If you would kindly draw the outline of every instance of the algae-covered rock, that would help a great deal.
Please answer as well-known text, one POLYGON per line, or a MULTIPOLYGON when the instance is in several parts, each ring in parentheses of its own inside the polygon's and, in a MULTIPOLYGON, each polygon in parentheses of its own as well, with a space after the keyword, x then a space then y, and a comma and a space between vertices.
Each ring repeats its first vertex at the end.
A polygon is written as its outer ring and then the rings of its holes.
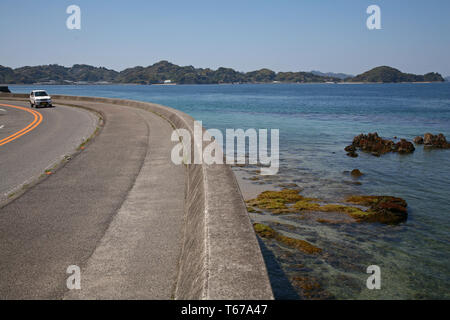
POLYGON ((357 220, 368 222, 378 222, 386 224, 397 224, 406 221, 408 216, 407 209, 407 204, 405 200, 401 198, 389 196, 351 196, 346 199, 346 202, 367 206, 369 206, 369 210, 366 211, 367 215, 361 215, 357 220))
POLYGON ((408 216, 406 201, 400 198, 389 196, 351 196, 346 198, 344 203, 337 203, 320 204, 326 201, 315 198, 308 198, 301 196, 297 190, 288 189, 284 189, 280 191, 266 191, 262 193, 255 199, 246 201, 249 212, 253 212, 262 213, 255 208, 268 211, 274 214, 299 213, 305 211, 311 213, 317 212, 340 213, 346 214, 359 222, 377 222, 387 224, 397 224, 406 221, 408 216), (345 203, 350 203, 358 205, 363 207, 346 205, 345 203))
POLYGON ((253 207, 247 207, 247 211, 250 213, 261 213, 261 211, 257 210, 253 207))
POLYGON ((266 225, 258 223, 255 223, 253 224, 255 232, 260 236, 264 238, 275 238, 276 234, 275 230, 266 225))
POLYGON ((306 210, 311 211, 317 211, 320 207, 321 206, 317 203, 312 202, 312 200, 308 199, 303 199, 301 200, 296 202, 292 207, 297 210, 300 211, 306 210))
POLYGON ((260 237, 265 238, 274 239, 284 244, 289 247, 296 249, 308 254, 316 254, 321 252, 323 249, 316 247, 308 242, 307 241, 289 237, 283 235, 266 225, 258 223, 254 223, 254 227, 255 231, 260 237))
POLYGON ((359 208, 355 207, 338 204, 326 204, 328 205, 321 206, 318 211, 325 212, 338 212, 347 214, 356 217, 367 214, 366 212, 359 208))
POLYGON ((246 201, 247 205, 253 207, 257 207, 261 209, 270 211, 275 214, 288 213, 292 211, 287 205, 303 199, 303 196, 299 195, 299 189, 284 189, 280 191, 266 191, 259 194, 257 198, 246 201))
POLYGON ((314 300, 331 300, 336 298, 332 294, 324 289, 321 284, 319 279, 315 277, 309 276, 305 276, 301 274, 293 277, 291 281, 294 288, 298 289, 301 297, 301 299, 314 300))

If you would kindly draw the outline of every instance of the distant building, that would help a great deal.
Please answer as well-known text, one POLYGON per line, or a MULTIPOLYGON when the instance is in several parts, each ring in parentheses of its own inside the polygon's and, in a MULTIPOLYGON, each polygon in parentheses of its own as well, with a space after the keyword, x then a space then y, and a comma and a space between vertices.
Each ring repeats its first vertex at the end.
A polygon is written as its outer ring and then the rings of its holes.
POLYGON ((170 80, 166 80, 165 79, 164 84, 170 84, 173 82, 170 80))

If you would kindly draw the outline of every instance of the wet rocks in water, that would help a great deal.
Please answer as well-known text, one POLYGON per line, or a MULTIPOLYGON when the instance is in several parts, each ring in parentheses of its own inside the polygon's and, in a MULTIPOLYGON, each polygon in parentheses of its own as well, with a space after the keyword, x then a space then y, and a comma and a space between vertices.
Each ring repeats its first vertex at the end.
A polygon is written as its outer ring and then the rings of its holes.
POLYGON ((253 207, 247 207, 247 211, 250 213, 262 213, 262 212, 257 210, 253 207))
POLYGON ((347 156, 355 158, 359 156, 358 155, 356 152, 356 148, 352 145, 347 146, 344 150, 347 152, 347 156))
POLYGON ((415 148, 413 144, 405 139, 401 139, 399 142, 394 145, 394 147, 393 151, 396 152, 404 154, 409 153, 411 153, 415 151, 415 148))
POLYGON ((420 136, 418 136, 414 138, 413 141, 415 144, 419 144, 420 145, 424 144, 424 138, 420 136))
POLYGON ((274 214, 290 213, 291 209, 286 205, 294 203, 303 199, 303 197, 299 193, 299 189, 284 189, 280 191, 265 191, 258 195, 256 199, 247 200, 246 202, 248 207, 257 207, 263 210, 267 210, 274 214))
POLYGON ((393 151, 394 142, 390 140, 387 140, 380 138, 376 132, 374 133, 370 133, 366 135, 365 134, 361 134, 353 138, 352 146, 360 148, 362 151, 369 152, 375 152, 380 154, 384 154, 393 151))
POLYGON ((434 135, 433 135, 430 133, 426 133, 424 136, 424 144, 427 145, 433 145, 434 135))
MULTIPOLYGON (((397 224, 406 221, 408 216, 406 201, 400 198, 389 196, 351 196, 345 199, 345 202, 360 205, 358 206, 352 206, 340 203, 332 203, 324 204, 326 201, 320 199, 303 197, 298 190, 286 189, 279 191, 266 191, 260 194, 255 199, 247 200, 248 211, 256 213, 269 212, 273 214, 287 214, 310 213, 314 214, 327 213, 333 214, 338 213, 342 213, 352 218, 358 222, 377 222, 387 224, 397 224)), ((278 240, 283 238, 280 236, 278 240)))
POLYGON ((344 150, 345 150, 345 151, 350 153, 351 152, 355 152, 356 150, 356 148, 352 145, 347 146, 344 150))
POLYGON ((369 208, 364 215, 359 215, 355 217, 358 220, 364 222, 378 222, 386 224, 397 224, 406 221, 408 216, 407 209, 407 204, 405 200, 401 198, 389 196, 351 196, 346 199, 346 202, 365 206, 369 206, 369 208))
POLYGON ((298 276, 294 276, 292 279, 292 283, 294 287, 299 289, 302 299, 315 300, 322 300, 335 299, 330 293, 323 289, 318 279, 314 277, 298 276))
POLYGON ((424 134, 423 143, 426 147, 432 147, 445 149, 449 149, 450 147, 450 143, 447 142, 446 138, 442 133, 435 135, 429 133, 424 134))
POLYGON ((254 227, 255 231, 259 236, 263 238, 274 239, 284 244, 289 247, 296 249, 308 254, 316 254, 322 252, 322 249, 315 246, 304 240, 288 237, 281 234, 270 227, 266 225, 258 223, 254 223, 254 227))
MULTIPOLYGON (((380 156, 389 152, 410 153, 414 152, 415 149, 413 144, 407 140, 403 139, 397 143, 395 143, 391 140, 381 138, 376 131, 375 133, 363 134, 356 136, 353 140, 352 145, 345 148, 345 150, 352 150, 351 147, 355 148, 360 148, 362 151, 370 153, 375 156, 380 156)), ((349 151, 348 156, 351 152, 355 151, 349 151)))
POLYGON ((359 169, 353 169, 350 174, 351 174, 352 177, 358 178, 364 175, 359 169))

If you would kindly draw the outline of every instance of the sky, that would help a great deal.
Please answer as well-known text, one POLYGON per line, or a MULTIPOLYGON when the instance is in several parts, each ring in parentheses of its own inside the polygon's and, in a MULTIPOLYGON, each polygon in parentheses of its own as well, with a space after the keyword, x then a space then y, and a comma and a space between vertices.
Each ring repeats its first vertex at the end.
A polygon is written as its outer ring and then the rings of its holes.
POLYGON ((380 65, 388 65, 406 72, 421 74, 433 71, 446 76, 450 75, 450 1, 446 0, 270 0, 176 0, 164 1, 142 0, 26 0, 2 0, 0 15, 0 65, 16 68, 27 65, 57 64, 68 66, 79 63, 110 68, 118 71, 139 65, 147 66, 161 60, 166 60, 179 65, 191 65, 204 68, 230 67, 240 71, 250 71, 268 67, 275 71, 306 71, 315 70, 358 74, 380 65), (67 7, 74 4, 81 8, 81 30, 70 30, 66 27, 67 7), (366 25, 368 5, 377 4, 381 10, 381 30, 369 30, 366 25))

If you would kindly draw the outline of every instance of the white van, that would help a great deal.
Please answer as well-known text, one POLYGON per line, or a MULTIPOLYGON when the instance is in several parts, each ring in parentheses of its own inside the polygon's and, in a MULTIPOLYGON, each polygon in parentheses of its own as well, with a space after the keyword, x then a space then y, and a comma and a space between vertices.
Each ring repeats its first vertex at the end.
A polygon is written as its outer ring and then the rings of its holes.
POLYGON ((30 99, 29 97, 30 102, 30 106, 31 108, 36 107, 40 107, 47 106, 52 107, 52 100, 45 90, 33 90, 30 94, 30 99))

